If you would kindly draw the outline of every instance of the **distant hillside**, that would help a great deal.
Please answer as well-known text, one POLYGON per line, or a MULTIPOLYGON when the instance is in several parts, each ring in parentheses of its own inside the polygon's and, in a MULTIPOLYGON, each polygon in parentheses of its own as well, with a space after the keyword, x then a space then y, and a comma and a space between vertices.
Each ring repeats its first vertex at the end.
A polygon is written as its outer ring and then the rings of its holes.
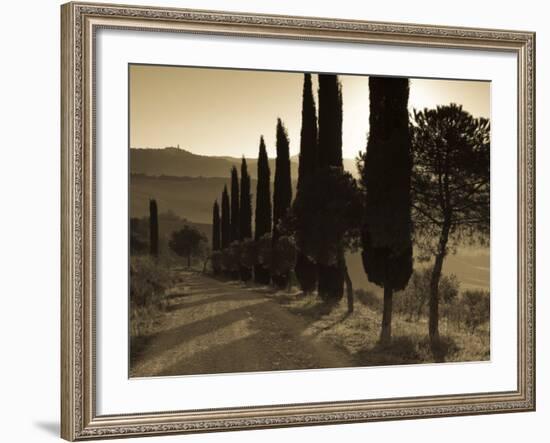
MULTIPOLYGON (((218 177, 183 177, 163 176, 157 177, 140 174, 132 174, 130 178, 130 211, 131 217, 142 217, 149 214, 149 201, 152 197, 157 201, 159 212, 171 211, 180 217, 198 223, 212 223, 212 206, 215 199, 220 202, 221 193, 225 184, 230 185, 230 179, 218 177)), ((255 190, 257 180, 251 180, 252 189, 255 190)))
MULTIPOLYGON (((153 149, 136 149, 134 148, 130 150, 130 172, 134 174, 144 174, 154 176, 197 177, 229 177, 231 168, 234 166, 240 168, 241 158, 206 156, 198 155, 182 149, 175 148, 153 149)), ((252 159, 246 158, 249 172, 252 178, 257 178, 257 159, 252 159)), ((292 177, 297 177, 298 169, 298 164, 292 161, 291 170, 292 177)), ((275 159, 269 160, 271 170, 273 175, 275 168, 275 159)))
MULTIPOLYGON (((230 177, 186 177, 164 176, 149 176, 141 174, 130 174, 130 217, 142 217, 149 214, 149 201, 152 197, 157 200, 159 212, 171 211, 180 217, 198 223, 212 223, 212 206, 215 199, 220 203, 222 190, 225 184, 230 188, 230 177)), ((256 179, 251 180, 252 201, 253 209, 255 203, 256 179)), ((293 185, 295 193, 296 181, 293 185)))
MULTIPOLYGON (((130 149, 130 172, 134 174, 144 174, 154 176, 199 177, 229 177, 232 166, 240 167, 241 159, 231 157, 198 155, 183 149, 170 147, 162 149, 142 149, 134 148, 130 149)), ((257 178, 257 158, 247 158, 248 169, 252 178, 257 178)), ((298 156, 293 156, 291 160, 291 172, 293 179, 297 179, 298 171, 298 156)), ((344 159, 344 167, 356 176, 355 160, 344 159)), ((275 170, 275 159, 269 159, 272 176, 275 170)))

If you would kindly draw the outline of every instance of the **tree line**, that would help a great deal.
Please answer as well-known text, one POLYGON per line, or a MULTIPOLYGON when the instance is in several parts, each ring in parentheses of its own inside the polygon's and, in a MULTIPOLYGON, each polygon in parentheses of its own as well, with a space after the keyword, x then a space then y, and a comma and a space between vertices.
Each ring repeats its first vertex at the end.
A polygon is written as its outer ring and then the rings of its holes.
POLYGON ((353 289, 346 265, 346 252, 360 250, 365 273, 370 281, 383 288, 383 307, 380 337, 382 343, 390 342, 394 292, 405 289, 413 273, 413 260, 431 260, 429 299, 429 333, 434 353, 439 349, 439 288, 444 258, 463 242, 488 242, 489 224, 489 167, 490 125, 487 119, 474 117, 455 104, 408 113, 409 83, 408 78, 369 77, 369 130, 365 152, 359 152, 357 159, 359 180, 343 169, 342 140, 343 110, 342 86, 336 74, 318 74, 318 104, 314 98, 311 74, 305 73, 303 82, 299 162, 296 193, 293 197, 290 161, 290 140, 280 117, 276 124, 276 159, 272 190, 271 175, 264 138, 259 139, 254 217, 252 217, 252 193, 246 158, 242 158, 240 172, 234 166, 231 171, 230 190, 225 185, 219 201, 213 203, 212 226, 212 270, 232 279, 273 285, 278 288, 290 287, 294 276, 304 294, 315 293, 329 306, 337 304, 347 294, 348 311, 353 312, 353 289))

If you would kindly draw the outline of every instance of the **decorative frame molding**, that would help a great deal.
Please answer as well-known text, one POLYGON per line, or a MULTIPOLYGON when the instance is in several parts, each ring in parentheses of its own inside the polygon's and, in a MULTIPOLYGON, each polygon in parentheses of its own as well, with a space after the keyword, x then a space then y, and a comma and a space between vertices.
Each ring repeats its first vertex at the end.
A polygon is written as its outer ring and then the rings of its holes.
POLYGON ((61 5, 61 71, 62 83, 61 112, 62 169, 61 184, 62 289, 61 312, 61 436, 69 441, 102 438, 342 423, 527 411, 535 410, 535 34, 531 32, 494 30, 297 17, 83 3, 61 5), (94 33, 98 28, 120 29, 333 41, 504 51, 515 53, 518 59, 518 378, 517 391, 356 401, 217 409, 108 416, 98 416, 95 411, 95 328, 95 259, 94 86, 94 33))

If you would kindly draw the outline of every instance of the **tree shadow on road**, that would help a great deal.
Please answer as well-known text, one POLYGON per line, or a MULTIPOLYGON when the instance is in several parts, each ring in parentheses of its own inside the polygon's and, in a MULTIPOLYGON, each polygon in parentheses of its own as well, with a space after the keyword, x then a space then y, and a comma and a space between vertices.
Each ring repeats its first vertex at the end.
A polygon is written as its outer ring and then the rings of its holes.
MULTIPOLYGON (((188 323, 144 337, 137 337, 132 339, 130 345, 130 367, 133 368, 145 357, 149 360, 154 359, 167 350, 176 347, 183 341, 189 341, 201 335, 207 334, 211 332, 229 325, 244 318, 248 318, 250 309, 254 306, 257 310, 258 306, 268 301, 259 301, 259 302, 226 311, 221 314, 212 315, 200 320, 188 323)), ((226 301, 238 299, 243 300, 247 299, 256 301, 257 297, 247 294, 238 295, 220 296, 220 298, 226 301)), ((197 303, 198 306, 208 303, 213 303, 211 299, 202 303, 197 303)), ((132 376, 141 376, 141 375, 132 373, 132 376)))

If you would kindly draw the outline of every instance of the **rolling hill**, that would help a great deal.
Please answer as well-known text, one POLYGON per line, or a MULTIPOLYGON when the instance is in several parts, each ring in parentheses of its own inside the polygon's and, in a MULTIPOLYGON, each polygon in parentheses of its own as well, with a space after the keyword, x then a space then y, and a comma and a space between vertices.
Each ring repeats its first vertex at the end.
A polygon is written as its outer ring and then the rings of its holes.
MULTIPOLYGON (((230 171, 233 166, 240 167, 241 158, 218 156, 206 156, 195 154, 184 149, 169 147, 161 149, 141 148, 130 148, 130 173, 135 174, 144 174, 152 176, 197 177, 229 177, 230 171)), ((257 158, 247 158, 248 169, 252 178, 257 178, 257 158)), ((355 176, 357 175, 355 160, 345 158, 343 167, 355 176)), ((292 156, 291 161, 291 176, 296 180, 298 175, 298 156, 292 156)), ((275 159, 269 160, 272 179, 275 171, 275 159)))
MULTIPOLYGON (((152 176, 140 174, 132 174, 130 178, 130 217, 142 217, 149 214, 149 200, 153 198, 157 201, 159 212, 165 212, 170 211, 183 218, 198 223, 212 223, 212 206, 215 199, 219 202, 224 185, 230 185, 230 178, 212 177, 187 177, 165 176, 152 176)), ((251 180, 252 189, 255 190, 257 180, 251 180)))
MULTIPOLYGON (((209 238, 211 236, 212 204, 216 198, 219 202, 224 185, 230 186, 230 169, 234 165, 239 167, 241 160, 237 158, 200 156, 179 148, 167 148, 163 149, 131 149, 130 202, 130 216, 138 218, 147 217, 149 213, 149 199, 156 198, 160 214, 173 213, 177 218, 172 222, 170 217, 162 223, 163 236, 167 238, 174 229, 181 227, 182 223, 178 218, 185 219, 186 223, 194 225, 209 238)), ((489 289, 489 249, 476 250, 465 248, 446 258, 444 266, 444 274, 456 274, 461 283, 461 289, 479 288, 489 289)), ((377 291, 377 287, 367 281, 359 252, 347 255, 348 268, 355 287, 377 291)), ((252 204, 255 204, 256 176, 257 159, 247 159, 251 176, 252 204)), ((293 179, 297 178, 298 159, 295 155, 292 159, 292 169, 293 179)), ((274 159, 271 159, 272 181, 274 176, 274 159)), ((346 160, 348 166, 355 163, 351 160, 346 160)), ((296 181, 293 186, 295 192, 296 181)))
MULTIPOLYGON (((222 190, 225 184, 230 190, 230 177, 188 177, 166 176, 153 176, 141 174, 130 174, 130 216, 139 218, 149 214, 149 199, 156 199, 160 212, 170 211, 181 217, 196 223, 212 223, 212 206, 216 198, 220 204, 222 190)), ((254 177, 251 181, 252 201, 253 209, 255 202, 255 194, 257 181, 254 177)), ((293 193, 295 193, 296 182, 293 182, 293 193)))

